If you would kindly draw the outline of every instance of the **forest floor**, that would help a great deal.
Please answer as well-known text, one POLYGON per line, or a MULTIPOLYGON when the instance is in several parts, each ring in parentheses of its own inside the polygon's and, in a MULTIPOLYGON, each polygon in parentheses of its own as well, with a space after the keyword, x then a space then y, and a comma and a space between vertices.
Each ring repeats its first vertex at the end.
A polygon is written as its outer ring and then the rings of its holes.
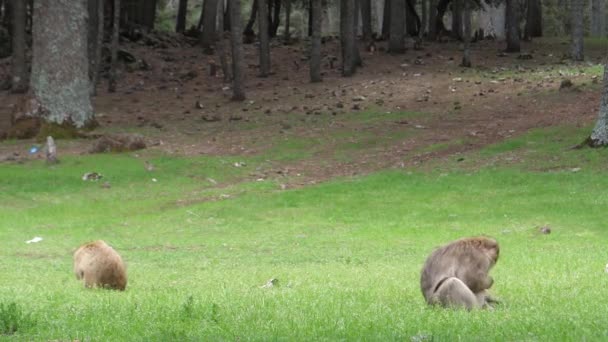
MULTIPOLYGON (((230 85, 223 82, 217 57, 204 55, 199 47, 192 47, 184 41, 169 48, 153 48, 140 43, 125 43, 120 47, 136 57, 138 62, 123 65, 118 93, 107 93, 104 79, 93 104, 100 126, 96 133, 133 132, 145 135, 150 150, 176 155, 254 155, 268 153, 270 163, 250 174, 256 178, 270 178, 291 173, 290 186, 301 186, 336 177, 370 173, 381 169, 419 164, 435 158, 451 158, 536 128, 563 125, 591 127, 596 117, 599 104, 602 64, 607 44, 591 41, 586 46, 587 62, 574 64, 564 57, 570 48, 566 39, 551 38, 522 43, 522 54, 503 54, 504 42, 483 41, 473 44, 472 56, 473 68, 459 67, 462 53, 459 42, 425 43, 421 51, 410 49, 403 55, 390 55, 384 52, 362 52, 364 66, 351 78, 341 78, 338 61, 331 67, 330 60, 339 54, 337 40, 324 43, 323 83, 309 84, 305 42, 287 46, 275 43, 272 49, 272 75, 267 78, 257 77, 257 46, 245 45, 247 101, 232 103, 230 85), (565 78, 574 82, 572 87, 559 89, 565 78), (217 75, 210 76, 212 65, 217 66, 217 75)), ((23 160, 43 157, 27 153, 35 140, 0 142, 0 162, 10 156, 23 160)), ((10 115, 20 98, 3 90, 0 94, 0 132, 10 125, 10 115)), ((87 153, 93 141, 81 139, 58 142, 60 155, 87 153)), ((8 74, 10 60, 0 61, 0 79, 8 74)))

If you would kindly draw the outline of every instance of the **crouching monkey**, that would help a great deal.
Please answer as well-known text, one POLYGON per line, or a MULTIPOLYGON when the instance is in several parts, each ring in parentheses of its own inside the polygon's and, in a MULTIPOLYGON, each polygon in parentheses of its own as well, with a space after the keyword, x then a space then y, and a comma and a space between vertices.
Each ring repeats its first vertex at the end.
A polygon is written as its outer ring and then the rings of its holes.
POLYGON ((83 279, 86 288, 97 287, 119 290, 125 290, 127 282, 126 269, 121 257, 113 248, 100 239, 83 245, 78 248, 74 254, 74 271, 77 279, 83 279))
POLYGON ((463 308, 470 310, 476 308, 492 308, 490 304, 498 301, 489 295, 487 291, 493 284, 493 279, 488 275, 489 271, 495 264, 499 255, 499 245, 494 239, 483 237, 472 237, 457 240, 435 250, 427 259, 422 270, 421 279, 421 290, 428 304, 433 305, 440 305, 444 307, 463 308))

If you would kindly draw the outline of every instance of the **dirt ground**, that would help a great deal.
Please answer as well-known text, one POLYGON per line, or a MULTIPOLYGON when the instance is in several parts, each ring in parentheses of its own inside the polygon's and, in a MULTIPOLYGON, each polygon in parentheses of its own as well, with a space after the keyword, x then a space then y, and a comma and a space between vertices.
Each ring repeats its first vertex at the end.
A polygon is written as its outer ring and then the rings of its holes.
MULTIPOLYGON (((257 78, 257 46, 245 44, 246 86, 247 101, 230 102, 230 85, 225 83, 216 57, 204 55, 200 48, 181 41, 167 48, 151 47, 138 43, 125 43, 120 46, 141 61, 123 65, 118 92, 110 94, 105 91, 107 84, 103 79, 93 105, 100 125, 97 132, 137 132, 144 135, 153 149, 176 155, 254 155, 272 147, 274 142, 291 137, 324 141, 309 158, 274 163, 271 167, 298 171, 301 184, 313 183, 338 176, 362 174, 389 167, 402 167, 475 149, 536 128, 562 124, 589 125, 594 122, 598 111, 601 79, 584 71, 594 64, 601 63, 606 49, 587 49, 587 62, 575 65, 563 58, 570 48, 564 39, 544 39, 522 43, 522 54, 503 54, 504 42, 483 41, 473 44, 473 69, 459 67, 462 54, 459 42, 425 43, 422 50, 409 49, 404 55, 393 56, 381 51, 361 53, 364 65, 353 78, 341 78, 338 61, 332 68, 329 61, 339 55, 338 42, 332 39, 324 44, 323 83, 309 84, 305 41, 288 46, 275 43, 272 50, 272 75, 268 78, 257 78), (332 157, 337 146, 345 141, 362 143, 355 153, 342 161, 332 157), (359 137, 395 137, 369 146, 359 137), (572 80, 575 87, 559 90, 561 81, 566 78, 572 80), (360 112, 365 120, 354 120, 350 112, 360 112), (415 112, 423 114, 399 117, 398 112, 415 112), (447 143, 447 148, 434 150, 427 147, 447 143), (219 70, 215 76, 209 75, 212 64, 219 70)), ((0 142, 0 160, 16 154, 23 158, 32 158, 27 151, 34 141, 0 142)), ((4 91, 0 93, 0 130, 5 130, 19 97, 4 91)), ((84 139, 68 142, 59 142, 60 154, 85 154, 92 142, 84 139)), ((0 62, 0 79, 7 76, 11 64, 9 59, 0 62)))

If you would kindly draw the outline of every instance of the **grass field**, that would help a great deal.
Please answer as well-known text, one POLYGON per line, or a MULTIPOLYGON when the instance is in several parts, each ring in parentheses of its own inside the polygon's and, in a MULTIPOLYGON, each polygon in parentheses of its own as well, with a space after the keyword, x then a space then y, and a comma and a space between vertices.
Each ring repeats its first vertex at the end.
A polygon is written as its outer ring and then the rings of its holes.
POLYGON ((302 189, 284 190, 274 181, 238 182, 238 178, 250 172, 256 161, 239 168, 233 166, 241 159, 200 157, 187 159, 148 155, 156 170, 147 172, 140 157, 128 154, 64 158, 59 165, 51 167, 35 162, 19 165, 0 164, 0 327, 0 340, 159 341, 273 340, 296 341, 503 341, 573 341, 608 340, 608 275, 604 271, 608 258, 607 240, 608 170, 607 150, 569 150, 585 132, 568 127, 534 132, 464 156, 464 160, 435 161, 413 169, 390 170, 368 176, 338 180, 302 189), (426 257, 436 246, 460 237, 480 234, 494 236, 501 244, 501 258, 491 273, 495 280, 492 292, 503 301, 494 311, 465 312, 426 307, 419 289, 419 272, 426 257), (72 275, 72 253, 79 244, 94 239, 104 239, 119 251, 128 265, 129 284, 125 292, 85 289, 72 275), (83 172, 98 171, 105 176, 100 182, 82 181, 83 172), (550 225, 551 235, 538 234, 538 226, 550 225), (261 288, 271 277, 279 280, 274 288, 261 288), (40 243, 24 243, 35 236, 44 238, 40 243), (102 181, 109 181, 112 188, 101 188, 102 181))

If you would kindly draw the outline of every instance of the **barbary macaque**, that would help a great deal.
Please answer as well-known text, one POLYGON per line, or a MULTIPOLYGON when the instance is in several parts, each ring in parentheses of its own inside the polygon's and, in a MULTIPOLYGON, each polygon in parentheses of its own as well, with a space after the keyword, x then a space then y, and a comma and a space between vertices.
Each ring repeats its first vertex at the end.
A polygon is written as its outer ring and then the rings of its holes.
POLYGON ((495 240, 487 237, 472 237, 457 240, 435 250, 427 259, 422 270, 421 279, 421 290, 428 304, 433 305, 440 305, 444 307, 463 308, 470 310, 476 308, 493 308, 489 305, 498 301, 491 297, 487 290, 493 285, 493 279, 488 275, 489 271, 495 264, 499 256, 499 245, 495 240))
POLYGON ((74 254, 74 272, 78 280, 83 279, 86 288, 97 287, 119 290, 125 290, 127 283, 126 269, 122 259, 116 251, 102 240, 98 240, 83 245, 78 248, 74 254))

